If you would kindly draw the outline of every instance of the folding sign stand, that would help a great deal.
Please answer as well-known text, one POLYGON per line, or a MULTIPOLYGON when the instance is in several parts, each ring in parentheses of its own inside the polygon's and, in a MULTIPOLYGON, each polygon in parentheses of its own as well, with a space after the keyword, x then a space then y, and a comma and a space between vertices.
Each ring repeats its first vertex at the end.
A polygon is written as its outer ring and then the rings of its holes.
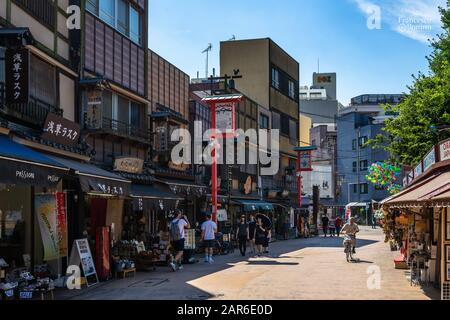
POLYGON ((99 281, 90 249, 88 239, 80 239, 74 241, 72 248, 71 255, 69 261, 69 266, 79 266, 81 262, 81 264, 84 276, 86 279, 87 286, 90 287, 95 285, 99 283, 99 281))

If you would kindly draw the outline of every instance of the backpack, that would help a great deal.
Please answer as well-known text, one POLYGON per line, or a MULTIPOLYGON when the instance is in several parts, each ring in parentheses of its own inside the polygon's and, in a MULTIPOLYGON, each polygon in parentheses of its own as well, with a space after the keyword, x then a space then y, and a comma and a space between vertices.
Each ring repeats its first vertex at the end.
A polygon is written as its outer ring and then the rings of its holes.
POLYGON ((171 230, 171 237, 172 241, 176 241, 181 240, 181 232, 179 226, 179 220, 176 219, 171 222, 170 232, 171 230))

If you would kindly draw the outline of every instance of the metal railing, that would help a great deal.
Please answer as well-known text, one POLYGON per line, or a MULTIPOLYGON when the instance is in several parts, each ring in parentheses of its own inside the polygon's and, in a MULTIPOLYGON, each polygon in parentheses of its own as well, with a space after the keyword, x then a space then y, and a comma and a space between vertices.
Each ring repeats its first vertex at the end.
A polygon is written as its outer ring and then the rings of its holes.
POLYGON ((149 130, 144 128, 140 128, 136 126, 117 120, 104 117, 102 119, 100 127, 92 127, 87 120, 87 114, 85 114, 85 118, 84 125, 85 129, 92 130, 103 130, 113 134, 115 134, 129 138, 133 139, 144 140, 150 143, 151 134, 149 130))
POLYGON ((5 84, 0 82, 0 108, 3 112, 3 113, 9 117, 12 117, 21 121, 33 124, 40 126, 44 123, 46 118, 49 113, 53 113, 57 115, 62 116, 63 114, 63 110, 45 102, 31 96, 27 103, 23 103, 7 104, 5 96, 5 84))
POLYGON ((276 179, 273 179, 273 177, 264 177, 263 175, 262 180, 262 189, 275 190, 288 190, 292 192, 297 192, 297 183, 295 178, 293 181, 288 181, 276 179))

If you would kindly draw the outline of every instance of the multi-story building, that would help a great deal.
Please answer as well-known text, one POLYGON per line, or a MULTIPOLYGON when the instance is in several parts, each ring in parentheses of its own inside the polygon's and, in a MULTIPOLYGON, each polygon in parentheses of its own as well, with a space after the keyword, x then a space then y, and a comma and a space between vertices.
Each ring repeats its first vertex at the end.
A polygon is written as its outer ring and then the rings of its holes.
POLYGON ((294 203, 296 188, 295 169, 297 156, 293 149, 298 146, 299 134, 299 97, 298 93, 299 77, 299 63, 273 41, 269 38, 256 39, 221 42, 220 63, 221 75, 233 75, 235 71, 239 71, 243 78, 235 80, 236 88, 255 101, 260 107, 258 112, 265 121, 270 123, 269 129, 280 129, 280 163, 278 173, 274 176, 262 177, 262 187, 267 198, 284 202, 285 207, 291 207, 287 204, 294 203), (269 115, 270 121, 266 121, 269 115))
POLYGON ((299 131, 300 129, 299 136, 299 146, 301 147, 305 147, 310 146, 310 131, 313 125, 312 118, 304 115, 300 113, 299 120, 300 118, 300 122, 299 131))
POLYGON ((336 73, 313 73, 313 83, 311 87, 305 86, 300 87, 300 112, 312 118, 314 124, 330 124, 335 123, 335 117, 337 116, 338 110, 341 106, 337 99, 337 78, 336 73))
POLYGON ((195 182, 194 168, 191 164, 175 164, 171 158, 171 153, 174 146, 180 142, 170 140, 175 129, 191 130, 190 124, 189 101, 189 89, 190 77, 184 72, 151 50, 149 50, 149 91, 151 127, 153 133, 151 157, 155 177, 159 183, 165 184, 176 195, 183 198, 180 208, 184 209, 191 221, 198 221, 197 215, 204 206, 204 198, 207 192, 206 186, 199 181, 195 182))
POLYGON ((389 154, 382 149, 374 149, 367 145, 368 141, 383 133, 382 128, 386 119, 395 115, 386 114, 382 106, 384 104, 395 104, 402 100, 402 95, 383 95, 371 94, 373 95, 364 95, 353 98, 350 106, 341 109, 337 121, 338 130, 337 139, 337 172, 338 176, 337 197, 337 204, 343 207, 350 204, 361 218, 363 216, 363 222, 370 221, 368 212, 372 201, 379 201, 385 198, 389 195, 387 190, 377 188, 368 182, 365 177, 368 173, 369 167, 376 162, 388 160, 389 154))
POLYGON ((89 161, 89 153, 80 133, 78 111, 78 102, 76 91, 78 84, 78 73, 71 63, 72 54, 69 31, 66 27, 66 15, 67 1, 35 1, 13 0, 0 2, 0 154, 2 171, 0 175, 0 254, 12 268, 24 266, 28 256, 32 266, 48 260, 56 269, 58 257, 67 256, 67 242, 60 243, 61 250, 59 254, 45 245, 45 233, 39 231, 38 225, 45 229, 42 224, 41 215, 36 215, 34 209, 38 210, 43 216, 48 213, 41 204, 55 200, 55 194, 66 195, 68 221, 76 221, 68 226, 67 233, 69 241, 78 235, 77 220, 79 204, 76 200, 77 192, 73 191, 71 179, 67 179, 70 168, 55 158, 60 157, 76 163, 89 161))
POLYGON ((335 208, 334 204, 335 198, 336 182, 337 146, 337 131, 335 125, 319 125, 310 129, 310 145, 317 147, 317 150, 312 152, 312 167, 313 171, 302 173, 303 191, 308 199, 312 199, 313 195, 313 186, 318 186, 320 194, 320 201, 319 203, 323 209, 333 212, 335 208))

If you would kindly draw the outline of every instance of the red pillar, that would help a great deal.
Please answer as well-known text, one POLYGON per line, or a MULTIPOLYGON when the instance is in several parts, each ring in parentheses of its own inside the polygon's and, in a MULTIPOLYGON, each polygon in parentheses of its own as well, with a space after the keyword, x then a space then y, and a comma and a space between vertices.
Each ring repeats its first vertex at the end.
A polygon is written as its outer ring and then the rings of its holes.
MULTIPOLYGON (((218 190, 218 177, 217 156, 216 145, 215 143, 212 152, 212 163, 211 174, 212 196, 212 220, 217 223, 218 209, 218 196, 217 198, 218 190)), ((215 103, 211 103, 211 127, 214 131, 214 136, 212 137, 216 140, 217 136, 215 131, 216 127, 216 107, 215 103)))

